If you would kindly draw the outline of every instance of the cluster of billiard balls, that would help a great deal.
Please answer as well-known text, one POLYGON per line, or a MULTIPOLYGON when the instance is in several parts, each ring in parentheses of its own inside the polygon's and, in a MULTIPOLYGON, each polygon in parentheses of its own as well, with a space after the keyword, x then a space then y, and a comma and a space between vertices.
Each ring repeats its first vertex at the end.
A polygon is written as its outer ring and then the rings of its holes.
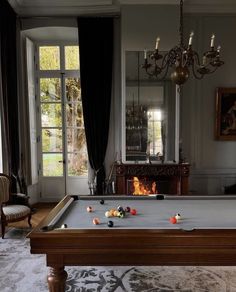
POLYGON ((181 219, 181 217, 179 213, 176 213, 176 215, 169 218, 170 223, 174 224, 178 223, 181 219))
POLYGON ((129 213, 133 215, 136 215, 137 213, 136 209, 131 209, 130 207, 126 207, 125 210, 122 206, 118 206, 117 209, 110 209, 110 210, 105 212, 105 215, 107 218, 114 217, 124 218, 127 212, 128 213, 129 213))
MULTIPOLYGON (((118 206, 117 209, 110 209, 110 210, 105 212, 105 215, 107 218, 114 217, 124 218, 127 212, 133 215, 136 215, 137 213, 136 209, 132 209, 129 207, 123 208, 122 206, 118 206)), ((100 222, 99 218, 94 218, 93 220, 93 224, 95 225, 99 225, 100 223, 100 222)), ((110 220, 107 222, 107 226, 109 227, 113 227, 114 226, 114 222, 110 220)), ((93 210, 91 206, 88 206, 87 208, 87 212, 92 212, 93 210)), ((104 204, 104 199, 100 200, 100 204, 104 204)))

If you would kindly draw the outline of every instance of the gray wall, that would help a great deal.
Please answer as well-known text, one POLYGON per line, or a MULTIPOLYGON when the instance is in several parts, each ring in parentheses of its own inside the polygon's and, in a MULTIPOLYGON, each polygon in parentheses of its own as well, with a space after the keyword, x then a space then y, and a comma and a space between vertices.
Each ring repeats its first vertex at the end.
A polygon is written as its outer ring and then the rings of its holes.
MULTIPOLYGON (((214 136, 215 118, 215 93, 217 87, 236 87, 236 79, 234 70, 236 67, 236 58, 234 57, 236 50, 235 30, 236 30, 236 14, 226 15, 203 15, 197 14, 193 15, 187 14, 184 20, 184 30, 187 38, 190 31, 194 29, 194 34, 193 48, 202 53, 209 49, 210 41, 210 36, 214 32, 216 36, 215 43, 216 45, 220 44, 222 48, 222 57, 225 61, 225 65, 212 75, 207 76, 202 80, 189 80, 184 87, 180 111, 181 121, 180 136, 186 160, 191 163, 190 191, 196 194, 200 193, 211 194, 222 194, 224 186, 236 183, 236 141, 216 141, 214 136)), ((150 49, 154 46, 156 37, 160 36, 161 40, 160 45, 160 50, 168 50, 178 43, 179 10, 178 6, 167 5, 159 6, 127 6, 122 7, 121 20, 121 72, 122 80, 124 80, 124 52, 127 50, 142 50, 146 48, 150 49)), ((116 147, 121 144, 121 133, 119 135, 116 140, 116 147)), ((124 83, 122 83, 122 94, 124 94, 124 83)))
POLYGON ((190 80, 184 87, 184 92, 181 104, 181 127, 184 153, 187 159, 191 164, 191 190, 195 193, 219 194, 223 192, 223 187, 236 183, 236 141, 217 141, 214 137, 216 113, 216 87, 236 87, 236 81, 235 72, 236 60, 235 56, 236 46, 235 34, 236 26, 236 15, 187 15, 185 22, 186 32, 193 29, 195 33, 193 46, 201 53, 209 49, 210 39, 211 34, 214 32, 216 36, 215 45, 222 45, 222 58, 225 62, 225 65, 212 75, 206 76, 202 81, 190 80))

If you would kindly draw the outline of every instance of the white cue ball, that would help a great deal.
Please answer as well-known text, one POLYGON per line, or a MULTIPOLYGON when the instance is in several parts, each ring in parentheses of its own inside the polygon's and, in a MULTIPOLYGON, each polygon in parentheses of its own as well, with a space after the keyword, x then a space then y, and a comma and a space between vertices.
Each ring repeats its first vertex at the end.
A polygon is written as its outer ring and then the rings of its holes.
POLYGON ((105 213, 105 217, 109 218, 110 217, 111 217, 110 211, 106 211, 105 213))
POLYGON ((178 212, 175 216, 175 217, 177 221, 181 220, 181 217, 179 213, 178 212))

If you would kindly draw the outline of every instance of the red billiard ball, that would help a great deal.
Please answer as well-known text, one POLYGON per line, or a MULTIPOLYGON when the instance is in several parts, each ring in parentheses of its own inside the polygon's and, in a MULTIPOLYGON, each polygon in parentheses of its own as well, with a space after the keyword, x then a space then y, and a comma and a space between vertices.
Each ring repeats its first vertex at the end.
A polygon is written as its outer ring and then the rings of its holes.
POLYGON ((172 224, 176 224, 177 223, 177 219, 174 217, 170 217, 169 220, 172 224))
POLYGON ((136 215, 137 213, 136 209, 131 209, 130 212, 132 215, 136 215))

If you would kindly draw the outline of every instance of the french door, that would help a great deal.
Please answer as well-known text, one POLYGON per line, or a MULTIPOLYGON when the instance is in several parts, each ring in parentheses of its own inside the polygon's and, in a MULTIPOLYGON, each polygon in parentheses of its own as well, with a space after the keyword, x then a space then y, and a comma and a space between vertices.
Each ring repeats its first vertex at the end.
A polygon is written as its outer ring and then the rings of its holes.
POLYGON ((39 167, 40 179, 40 195, 43 200, 59 199, 67 194, 71 194, 88 193, 88 163, 85 134, 83 120, 80 83, 78 46, 64 45, 40 45, 38 49, 37 84, 38 99, 38 131, 39 159, 40 163, 39 167))

